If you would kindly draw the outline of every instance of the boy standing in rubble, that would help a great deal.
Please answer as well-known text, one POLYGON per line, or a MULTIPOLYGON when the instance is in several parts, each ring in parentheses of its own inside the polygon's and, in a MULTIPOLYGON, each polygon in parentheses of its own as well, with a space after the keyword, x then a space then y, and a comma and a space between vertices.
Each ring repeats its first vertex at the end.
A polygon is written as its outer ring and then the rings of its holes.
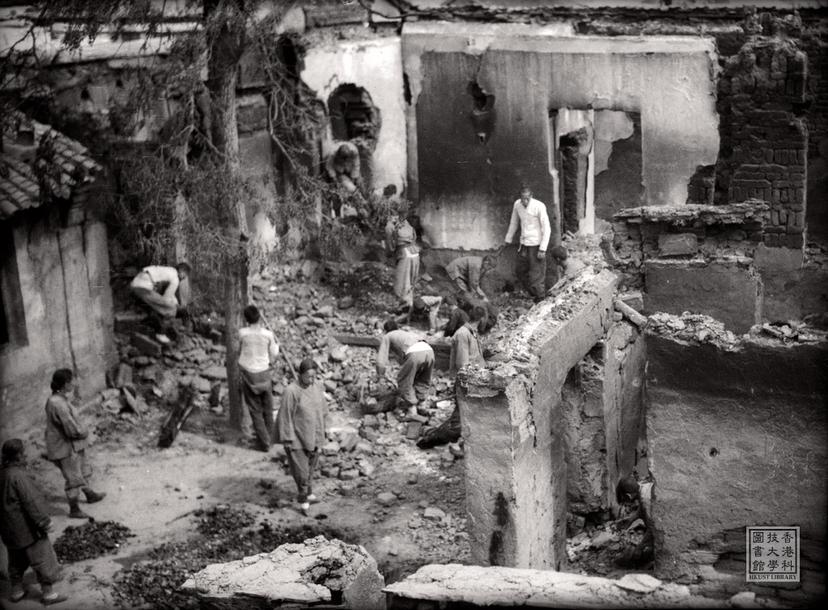
POLYGON ((414 286, 418 278, 420 262, 416 231, 407 220, 408 206, 403 200, 397 203, 396 213, 392 215, 385 227, 385 245, 387 253, 394 256, 396 261, 394 291, 404 309, 410 309, 413 304, 414 296, 414 286))
POLYGON ((276 420, 277 441, 284 445, 291 474, 297 486, 299 509, 304 515, 308 515, 310 504, 319 501, 312 491, 312 480, 321 448, 325 441, 327 412, 327 406, 323 393, 316 380, 317 363, 313 360, 307 357, 300 364, 297 378, 285 389, 276 420))

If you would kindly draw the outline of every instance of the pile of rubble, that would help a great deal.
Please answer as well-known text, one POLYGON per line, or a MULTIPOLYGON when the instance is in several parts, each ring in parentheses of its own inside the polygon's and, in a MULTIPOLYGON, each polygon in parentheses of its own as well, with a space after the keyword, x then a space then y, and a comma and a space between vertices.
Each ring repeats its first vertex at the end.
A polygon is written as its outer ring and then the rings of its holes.
POLYGON ((733 332, 726 330, 723 323, 707 315, 684 312, 680 316, 659 312, 649 316, 647 327, 648 331, 680 340, 699 344, 710 343, 726 351, 732 351, 738 348, 740 340, 733 332))
POLYGON ((104 555, 117 552, 125 541, 134 535, 127 526, 111 521, 91 521, 79 526, 68 526, 64 531, 54 542, 54 549, 60 561, 64 563, 70 563, 90 559, 104 555))
POLYGON ((257 528, 250 527, 255 521, 249 512, 224 505, 196 513, 198 534, 187 541, 163 544, 149 551, 149 558, 117 573, 114 580, 114 598, 118 606, 128 608, 144 607, 177 609, 200 608, 198 600, 180 590, 181 585, 193 574, 210 564, 231 561, 264 552, 269 552, 283 544, 300 542, 318 535, 349 541, 354 538, 349 532, 310 523, 290 528, 274 526, 268 521, 262 521, 257 528))

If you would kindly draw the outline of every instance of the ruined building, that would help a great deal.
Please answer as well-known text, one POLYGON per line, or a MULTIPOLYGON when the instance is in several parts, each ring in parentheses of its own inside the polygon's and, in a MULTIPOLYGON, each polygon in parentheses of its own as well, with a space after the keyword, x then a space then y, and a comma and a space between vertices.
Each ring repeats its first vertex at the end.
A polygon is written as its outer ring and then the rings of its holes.
MULTIPOLYGON (((745 525, 798 525, 801 529, 802 583, 755 589, 782 599, 811 600, 824 593, 827 342, 824 334, 828 302, 828 202, 826 196, 828 109, 825 2, 818 1, 635 0, 562 2, 378 0, 352 3, 318 1, 299 4, 285 15, 278 34, 285 37, 288 62, 325 116, 319 160, 339 141, 363 139, 361 157, 373 192, 391 185, 417 204, 429 250, 425 264, 442 265, 460 252, 483 253, 501 246, 519 184, 529 181, 537 198, 547 203, 556 245, 569 233, 594 245, 592 264, 520 320, 499 329, 489 366, 461 372, 459 398, 466 442, 467 502, 474 561, 481 565, 566 570, 567 524, 617 509, 616 485, 632 473, 653 483, 649 517, 654 534, 655 574, 719 594, 745 587, 745 525), (621 316, 624 304, 650 317, 645 325, 621 316)), ((169 41, 159 37, 144 48, 140 40, 98 41, 70 55, 47 39, 49 111, 107 122, 124 87, 149 54, 165 54, 169 41)), ((255 56, 245 57, 238 81, 239 133, 243 170, 256 181, 261 200, 278 198, 282 188, 268 126, 268 102, 255 56)), ((124 136, 150 140, 172 110, 171 101, 161 98, 156 114, 124 136)), ((279 239, 253 200, 247 214, 262 245, 279 239)), ((503 258, 489 288, 501 288, 513 261, 503 258)))

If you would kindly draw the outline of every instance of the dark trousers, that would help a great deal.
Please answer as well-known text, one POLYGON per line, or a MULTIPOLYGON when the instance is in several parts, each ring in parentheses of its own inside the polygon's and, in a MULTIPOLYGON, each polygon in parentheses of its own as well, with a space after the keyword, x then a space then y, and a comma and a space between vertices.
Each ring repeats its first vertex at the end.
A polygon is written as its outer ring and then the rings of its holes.
POLYGON ((269 450, 271 443, 271 429, 273 425, 273 406, 271 370, 253 373, 240 368, 241 376, 242 402, 247 408, 250 414, 255 434, 259 444, 263 450, 269 450))
POLYGON ((314 470, 318 461, 319 450, 309 451, 300 448, 290 448, 286 446, 285 449, 290 471, 296 483, 298 491, 298 501, 301 503, 306 502, 307 498, 312 492, 312 480, 314 470))
POLYGON ((57 558, 51 543, 47 538, 41 538, 28 547, 20 549, 8 549, 8 568, 12 589, 21 588, 25 571, 31 566, 40 584, 49 586, 56 582, 60 579, 60 570, 57 558))
POLYGON ((537 258, 539 246, 529 246, 521 245, 518 253, 516 269, 516 274, 519 280, 523 282, 530 295, 535 298, 543 298, 545 295, 545 287, 547 263, 545 257, 542 261, 537 258))

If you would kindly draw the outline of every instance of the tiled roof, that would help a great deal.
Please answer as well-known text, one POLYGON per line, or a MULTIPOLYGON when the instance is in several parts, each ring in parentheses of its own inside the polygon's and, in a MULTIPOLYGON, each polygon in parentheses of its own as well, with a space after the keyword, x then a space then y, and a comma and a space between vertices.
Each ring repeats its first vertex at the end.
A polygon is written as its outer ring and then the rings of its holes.
POLYGON ((93 181, 93 175, 103 168, 93 160, 89 151, 82 145, 47 125, 22 117, 21 122, 34 129, 34 144, 30 146, 22 146, 14 143, 15 133, 6 133, 8 138, 4 144, 4 150, 0 155, 0 220, 3 220, 24 209, 40 207, 41 203, 38 181, 33 169, 37 148, 43 135, 49 131, 53 139, 55 154, 55 163, 60 169, 60 181, 52 181, 52 188, 68 196, 68 189, 76 184, 93 181))

